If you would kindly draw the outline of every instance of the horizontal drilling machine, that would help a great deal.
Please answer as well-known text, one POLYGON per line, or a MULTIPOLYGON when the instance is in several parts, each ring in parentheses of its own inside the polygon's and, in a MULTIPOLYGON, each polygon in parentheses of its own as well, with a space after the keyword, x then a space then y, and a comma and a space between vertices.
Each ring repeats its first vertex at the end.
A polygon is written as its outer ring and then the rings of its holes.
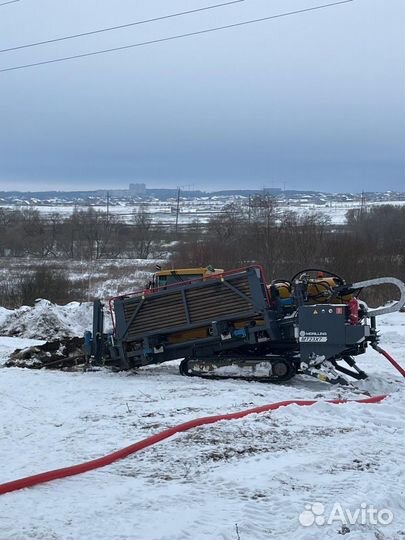
POLYGON ((405 305, 405 284, 395 278, 380 278, 349 284, 336 274, 322 270, 306 269, 293 276, 289 281, 276 280, 267 285, 261 265, 250 266, 229 271, 210 267, 173 270, 159 270, 144 290, 112 298, 109 307, 113 322, 113 332, 108 334, 104 332, 104 307, 98 299, 94 305, 93 332, 86 332, 84 350, 92 363, 116 366, 120 369, 131 369, 180 359, 180 374, 210 378, 237 378, 267 382, 281 382, 289 380, 297 373, 303 373, 331 383, 347 384, 346 375, 358 380, 368 377, 357 365, 353 358, 364 353, 369 345, 378 348, 377 316, 400 310, 405 305), (394 285, 399 290, 400 298, 386 306, 373 309, 357 297, 364 288, 385 284, 394 285))

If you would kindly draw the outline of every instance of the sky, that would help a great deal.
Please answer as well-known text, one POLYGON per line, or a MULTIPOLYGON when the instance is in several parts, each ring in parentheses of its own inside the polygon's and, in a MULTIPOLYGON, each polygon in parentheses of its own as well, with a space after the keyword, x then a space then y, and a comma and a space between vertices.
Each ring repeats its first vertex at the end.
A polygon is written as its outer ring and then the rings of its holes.
MULTIPOLYGON (((130 182, 144 182, 149 187, 180 187, 205 190, 273 187, 328 191, 405 191, 405 0, 355 0, 345 4, 220 31, 132 49, 21 70, 0 73, 0 190, 61 190, 126 188, 130 182)), ((226 0, 100 0, 21 0, 0 7, 0 49, 217 4, 226 0)), ((181 34, 326 4, 332 0, 245 0, 232 5, 106 33, 0 54, 0 69, 181 34)))

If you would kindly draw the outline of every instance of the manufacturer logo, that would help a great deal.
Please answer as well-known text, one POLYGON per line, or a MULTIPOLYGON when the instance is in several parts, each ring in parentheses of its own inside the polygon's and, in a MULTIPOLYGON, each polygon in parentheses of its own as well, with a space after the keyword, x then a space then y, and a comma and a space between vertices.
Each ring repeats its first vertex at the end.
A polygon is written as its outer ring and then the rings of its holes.
POLYGON ((327 342, 328 340, 327 333, 325 332, 306 332, 302 330, 301 329, 299 336, 299 342, 309 343, 308 342, 316 343, 327 342))

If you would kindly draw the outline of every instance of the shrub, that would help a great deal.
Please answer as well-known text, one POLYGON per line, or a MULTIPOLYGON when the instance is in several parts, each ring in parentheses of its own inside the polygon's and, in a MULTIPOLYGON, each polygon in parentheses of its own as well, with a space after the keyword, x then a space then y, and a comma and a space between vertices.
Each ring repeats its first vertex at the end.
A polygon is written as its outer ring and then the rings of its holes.
POLYGON ((38 298, 44 298, 58 304, 64 304, 75 299, 75 296, 71 281, 63 271, 49 268, 44 265, 36 268, 34 272, 25 274, 19 281, 15 288, 20 304, 29 305, 33 305, 38 298))

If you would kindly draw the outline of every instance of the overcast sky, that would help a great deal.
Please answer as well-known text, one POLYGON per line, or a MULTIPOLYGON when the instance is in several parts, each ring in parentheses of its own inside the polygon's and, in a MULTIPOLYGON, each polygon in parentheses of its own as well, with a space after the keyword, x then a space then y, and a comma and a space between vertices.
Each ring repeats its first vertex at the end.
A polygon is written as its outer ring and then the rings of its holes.
MULTIPOLYGON (((288 189, 313 189, 329 191, 405 190, 405 61, 405 0, 356 0, 351 3, 218 32, 61 63, 0 74, 0 189, 82 189, 127 187, 129 182, 144 182, 150 187, 192 186, 197 189, 282 187, 288 189)), ((0 48, 9 47, 219 3, 219 0, 22 0, 0 7, 0 48)), ((0 54, 1 68, 149 40, 328 3, 321 0, 246 0, 238 4, 204 12, 116 31, 39 47, 0 54)))

